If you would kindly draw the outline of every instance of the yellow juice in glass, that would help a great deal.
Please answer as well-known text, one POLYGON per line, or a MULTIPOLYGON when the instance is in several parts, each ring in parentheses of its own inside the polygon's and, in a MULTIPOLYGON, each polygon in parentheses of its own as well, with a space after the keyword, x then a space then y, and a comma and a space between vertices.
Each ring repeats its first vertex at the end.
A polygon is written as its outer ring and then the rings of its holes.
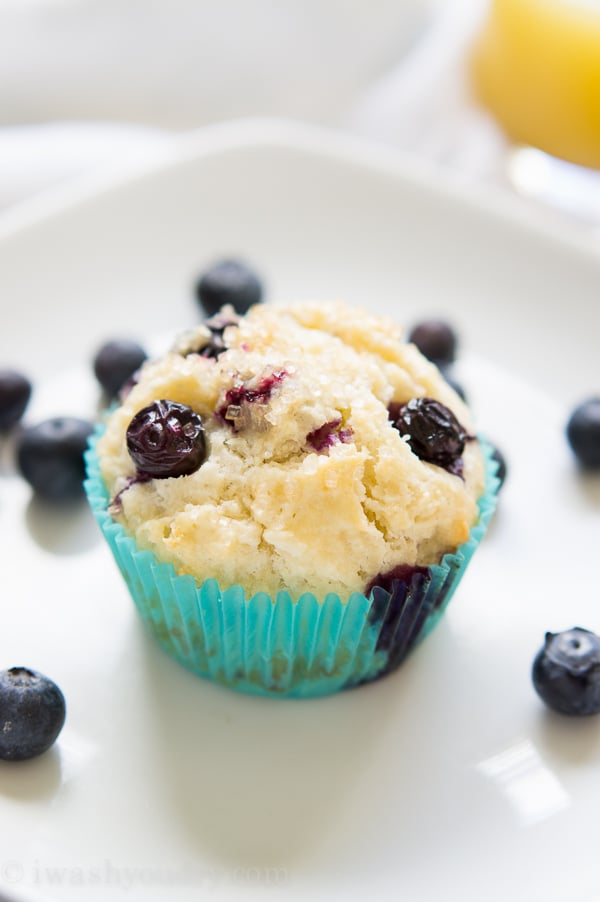
POLYGON ((531 145, 553 155, 577 164, 600 169, 600 0, 492 0, 488 16, 474 46, 470 62, 471 81, 477 98, 493 115, 513 141, 531 145))

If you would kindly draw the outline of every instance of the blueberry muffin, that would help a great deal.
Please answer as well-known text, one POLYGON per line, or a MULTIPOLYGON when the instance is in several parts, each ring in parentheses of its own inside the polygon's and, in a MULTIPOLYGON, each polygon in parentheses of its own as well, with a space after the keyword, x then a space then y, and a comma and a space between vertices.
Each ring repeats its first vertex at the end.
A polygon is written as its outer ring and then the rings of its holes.
POLYGON ((466 405, 393 322, 341 304, 311 304, 288 307, 257 305, 241 318, 227 307, 196 330, 180 338, 169 355, 144 365, 134 386, 108 419, 88 456, 89 498, 142 616, 162 645, 185 665, 224 684, 248 691, 311 696, 369 680, 393 669, 439 618, 492 512, 495 481, 466 405))

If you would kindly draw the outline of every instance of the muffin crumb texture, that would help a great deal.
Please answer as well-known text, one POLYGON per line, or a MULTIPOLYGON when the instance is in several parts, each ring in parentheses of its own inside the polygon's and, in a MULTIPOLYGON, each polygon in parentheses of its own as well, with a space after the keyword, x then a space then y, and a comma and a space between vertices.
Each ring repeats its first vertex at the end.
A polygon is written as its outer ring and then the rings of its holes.
POLYGON ((234 313, 219 335, 219 353, 201 354, 215 336, 205 325, 180 339, 173 352, 159 360, 146 362, 134 387, 110 417, 97 449, 103 478, 111 498, 113 515, 142 549, 150 549, 159 561, 172 562, 177 573, 191 574, 199 583, 214 577, 222 586, 243 585, 248 598, 260 591, 274 595, 284 589, 295 598, 308 591, 323 599, 331 591, 345 600, 401 565, 428 566, 467 540, 478 515, 477 501, 483 491, 484 467, 478 441, 467 439, 462 457, 462 477, 418 458, 393 424, 389 411, 417 396, 438 399, 452 411, 470 437, 475 433, 470 413, 433 364, 428 362, 391 321, 342 304, 309 303, 292 307, 257 305, 239 320, 234 313), (131 420, 142 408, 163 398, 191 407, 203 420, 207 452, 205 462, 192 474, 177 477, 141 479, 127 450, 126 435, 131 420))

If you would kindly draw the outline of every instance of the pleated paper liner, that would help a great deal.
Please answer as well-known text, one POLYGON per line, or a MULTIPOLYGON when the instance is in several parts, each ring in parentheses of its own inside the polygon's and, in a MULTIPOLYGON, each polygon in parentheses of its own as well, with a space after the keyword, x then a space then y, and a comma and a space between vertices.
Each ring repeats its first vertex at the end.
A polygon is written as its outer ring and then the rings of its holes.
POLYGON ((485 441, 481 442, 486 462, 486 487, 479 504, 479 516, 467 542, 433 566, 406 569, 401 578, 392 581, 391 592, 376 586, 368 598, 357 592, 344 601, 333 593, 320 600, 308 592, 295 600, 286 592, 279 592, 275 598, 261 592, 248 599, 241 585, 222 589, 214 578, 205 580, 200 586, 190 575, 177 575, 171 564, 158 562, 150 551, 140 550, 121 525, 113 521, 107 510, 110 499, 101 477, 95 447, 103 428, 99 426, 86 454, 87 479, 84 486, 94 514, 124 578, 140 616, 163 649, 194 673, 239 691, 269 696, 312 697, 325 695, 378 678, 398 667, 410 650, 430 632, 441 617, 487 527, 494 510, 499 483, 492 449, 485 441))

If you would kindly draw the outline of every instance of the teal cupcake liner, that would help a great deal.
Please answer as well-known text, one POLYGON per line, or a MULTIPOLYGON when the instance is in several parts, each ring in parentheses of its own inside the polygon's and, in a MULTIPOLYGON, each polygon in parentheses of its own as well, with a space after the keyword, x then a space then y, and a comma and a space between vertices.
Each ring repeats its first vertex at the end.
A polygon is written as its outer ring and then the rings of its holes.
POLYGON ((101 477, 95 446, 104 426, 98 427, 86 455, 87 478, 84 484, 89 503, 143 621, 164 650, 192 672, 235 690, 259 695, 314 698, 379 678, 399 666, 411 649, 432 631, 444 612, 494 512, 499 483, 492 447, 481 441, 486 463, 486 487, 479 503, 479 517, 466 542, 434 566, 400 569, 399 576, 391 581, 391 591, 376 586, 368 596, 355 592, 345 601, 333 593, 320 600, 308 592, 296 599, 281 591, 274 598, 261 591, 248 599, 241 585, 222 589, 215 579, 206 579, 200 586, 190 575, 178 575, 170 563, 158 562, 150 551, 142 550, 108 512, 110 498, 101 477))

